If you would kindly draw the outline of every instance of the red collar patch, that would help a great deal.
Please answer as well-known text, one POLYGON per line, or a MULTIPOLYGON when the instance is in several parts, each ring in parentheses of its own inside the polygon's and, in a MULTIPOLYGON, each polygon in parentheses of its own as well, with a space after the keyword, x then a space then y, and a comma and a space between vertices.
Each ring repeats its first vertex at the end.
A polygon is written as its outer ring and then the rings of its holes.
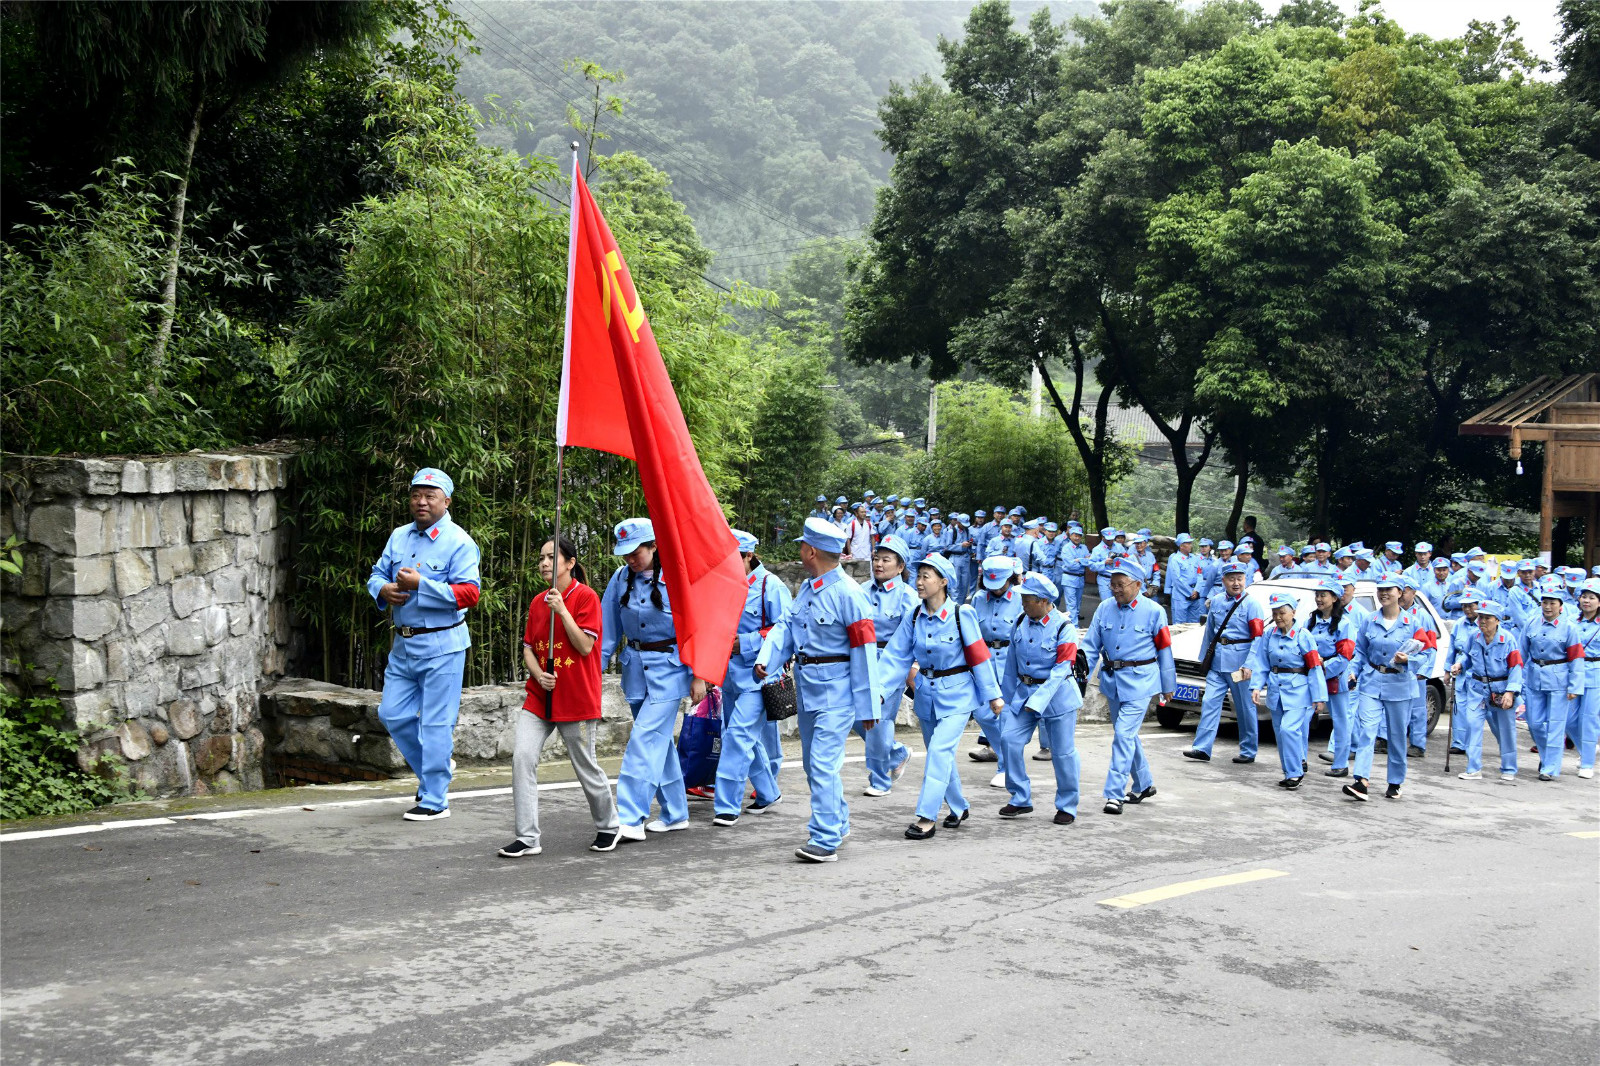
POLYGON ((939 615, 940 620, 947 620, 949 615, 949 607, 947 606, 941 608, 939 615))
POLYGON ((892 591, 896 584, 895 579, 891 579, 883 583, 882 588, 886 591, 892 591))
POLYGON ((436 525, 430 528, 427 534, 431 540, 435 540, 436 541, 440 533, 438 525, 436 525))
POLYGON ((819 577, 814 579, 811 586, 814 591, 819 590, 824 586, 824 578, 819 577))
POLYGON ((1042 625, 1047 625, 1050 619, 1050 614, 1048 612, 1038 621, 1042 625))

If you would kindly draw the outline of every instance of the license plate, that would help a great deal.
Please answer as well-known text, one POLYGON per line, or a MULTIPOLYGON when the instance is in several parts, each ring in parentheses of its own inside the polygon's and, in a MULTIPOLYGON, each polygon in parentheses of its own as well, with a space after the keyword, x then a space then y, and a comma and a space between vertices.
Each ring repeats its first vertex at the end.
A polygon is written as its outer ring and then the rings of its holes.
POLYGON ((1202 687, 1197 685, 1180 683, 1175 686, 1174 699, 1192 702, 1199 702, 1202 698, 1202 687))

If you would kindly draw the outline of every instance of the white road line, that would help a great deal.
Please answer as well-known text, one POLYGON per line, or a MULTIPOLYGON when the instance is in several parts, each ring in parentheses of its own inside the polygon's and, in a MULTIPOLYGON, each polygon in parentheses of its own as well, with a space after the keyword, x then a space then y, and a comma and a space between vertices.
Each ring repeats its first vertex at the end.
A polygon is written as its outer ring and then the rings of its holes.
MULTIPOLYGON (((110 830, 174 824, 191 821, 221 821, 288 813, 309 813, 306 808, 319 811, 379 804, 414 803, 414 796, 400 795, 362 799, 256 808, 215 811, 150 818, 128 819, 52 829, 0 834, 0 844, 36 839, 82 835, 110 830)), ((511 786, 477 789, 448 793, 450 801, 512 795, 511 786)), ((539 785, 540 792, 575 789, 581 787, 577 781, 565 781, 539 785)), ((785 770, 800 769, 798 759, 786 758, 785 770)), ((843 763, 863 763, 865 756, 846 756, 843 763)), ((913 757, 921 757, 923 753, 913 751, 913 757)))

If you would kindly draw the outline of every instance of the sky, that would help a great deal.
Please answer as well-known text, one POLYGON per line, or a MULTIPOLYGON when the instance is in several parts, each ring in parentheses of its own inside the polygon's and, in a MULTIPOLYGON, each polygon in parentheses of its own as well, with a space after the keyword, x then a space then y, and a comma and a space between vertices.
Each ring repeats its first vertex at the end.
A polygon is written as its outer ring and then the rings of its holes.
MULTIPOLYGON (((1437 38, 1462 36, 1471 20, 1499 22, 1509 15, 1517 21, 1520 35, 1531 52, 1553 64, 1556 56, 1555 39, 1559 32, 1558 0, 1383 0, 1382 6, 1385 12, 1409 32, 1421 33, 1437 38)), ((1338 0, 1339 6, 1352 15, 1358 6, 1357 0, 1338 0)))

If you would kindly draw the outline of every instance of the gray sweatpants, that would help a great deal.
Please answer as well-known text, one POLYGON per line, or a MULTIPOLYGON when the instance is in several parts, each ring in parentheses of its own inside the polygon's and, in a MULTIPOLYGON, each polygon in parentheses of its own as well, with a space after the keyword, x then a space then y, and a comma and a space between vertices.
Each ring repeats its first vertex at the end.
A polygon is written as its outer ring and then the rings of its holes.
POLYGON ((537 771, 542 751, 551 733, 559 730, 578 780, 585 793, 596 829, 600 831, 615 831, 619 824, 610 784, 595 755, 594 746, 598 720, 551 722, 520 708, 516 713, 515 742, 513 761, 513 791, 517 839, 536 847, 540 842, 537 771))

